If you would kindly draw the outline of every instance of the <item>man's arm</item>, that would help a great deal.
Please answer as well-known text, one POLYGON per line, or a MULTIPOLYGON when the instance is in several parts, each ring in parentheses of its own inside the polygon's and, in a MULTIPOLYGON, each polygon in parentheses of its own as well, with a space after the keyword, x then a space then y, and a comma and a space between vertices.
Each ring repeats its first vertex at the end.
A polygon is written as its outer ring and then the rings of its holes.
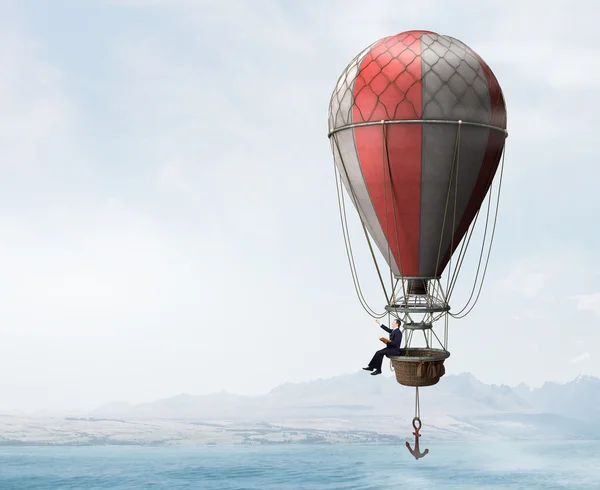
POLYGON ((379 319, 375 319, 376 323, 384 330, 389 333, 393 332, 392 331, 391 329, 382 324, 381 323, 379 319))

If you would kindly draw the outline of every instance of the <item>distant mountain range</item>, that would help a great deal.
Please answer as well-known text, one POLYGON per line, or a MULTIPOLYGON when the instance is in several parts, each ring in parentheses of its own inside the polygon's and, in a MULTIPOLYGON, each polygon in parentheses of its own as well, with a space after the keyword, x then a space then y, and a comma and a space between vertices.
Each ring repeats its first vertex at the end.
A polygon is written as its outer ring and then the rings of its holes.
MULTIPOLYGON (((373 377, 361 370, 353 374, 301 383, 284 384, 261 396, 240 396, 223 392, 202 396, 184 394, 143 404, 112 403, 87 413, 73 414, 68 417, 0 416, 0 444, 202 444, 318 442, 363 442, 396 443, 411 438, 415 390, 396 383, 395 379, 385 376, 373 377)), ((424 436, 436 439, 600 439, 600 378, 582 375, 565 384, 548 382, 539 388, 530 388, 522 384, 515 387, 482 383, 469 373, 444 376, 438 385, 421 389, 421 416, 424 436)))
MULTIPOLYGON (((384 376, 373 377, 361 371, 353 374, 301 383, 289 383, 278 386, 266 395, 254 396, 241 396, 223 392, 201 396, 184 394, 148 403, 136 404, 116 403, 103 406, 93 411, 93 416, 137 418, 184 419, 224 419, 247 420, 296 416, 328 416, 353 414, 364 416, 401 416, 410 418, 414 404, 415 389, 398 385, 394 379, 384 376)), ((600 378, 589 376, 580 376, 570 382, 563 384, 547 382, 539 388, 530 388, 523 384, 513 387, 502 385, 486 384, 478 380, 471 373, 444 376, 436 386, 421 389, 421 412, 426 415, 464 416, 515 413, 531 414, 542 413, 557 415, 592 423, 600 423, 600 378)))
MULTIPOLYGON (((363 371, 351 374, 301 383, 289 383, 276 387, 269 394, 258 396, 239 396, 222 392, 203 396, 182 395, 138 405, 108 405, 95 410, 93 415, 99 417, 117 417, 125 419, 166 419, 182 421, 220 422, 227 424, 263 422, 288 427, 334 427, 345 430, 363 430, 392 434, 405 434, 414 414, 415 389, 398 385, 394 379, 384 376, 373 377, 363 371)), ((566 384, 548 382, 539 388, 530 388, 522 384, 516 387, 483 383, 469 373, 444 376, 436 386, 421 389, 421 415, 424 427, 442 437, 462 436, 553 437, 600 438, 600 379, 589 376, 581 376, 566 384)))

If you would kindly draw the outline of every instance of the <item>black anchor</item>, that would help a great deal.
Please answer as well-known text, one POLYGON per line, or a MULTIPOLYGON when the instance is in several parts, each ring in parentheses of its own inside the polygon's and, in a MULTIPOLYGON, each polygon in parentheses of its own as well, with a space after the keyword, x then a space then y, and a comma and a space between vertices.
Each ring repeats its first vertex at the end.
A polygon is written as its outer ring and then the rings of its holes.
POLYGON ((423 457, 429 453, 429 449, 425 449, 421 454, 419 447, 419 437, 422 437, 419 433, 422 426, 421 422, 419 417, 415 417, 412 422, 413 427, 416 431, 412 433, 415 437, 414 451, 407 440, 405 444, 409 451, 417 460, 423 457))

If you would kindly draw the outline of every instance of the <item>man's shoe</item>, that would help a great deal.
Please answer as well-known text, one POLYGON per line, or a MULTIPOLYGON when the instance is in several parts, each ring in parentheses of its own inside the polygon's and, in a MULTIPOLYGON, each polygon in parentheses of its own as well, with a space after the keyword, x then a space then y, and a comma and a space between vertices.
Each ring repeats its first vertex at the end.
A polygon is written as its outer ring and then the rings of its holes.
POLYGON ((361 369, 368 371, 372 371, 376 368, 368 367, 364 367, 361 369))
POLYGON ((370 374, 372 375, 377 375, 382 374, 382 371, 378 369, 376 370, 375 371, 370 374))

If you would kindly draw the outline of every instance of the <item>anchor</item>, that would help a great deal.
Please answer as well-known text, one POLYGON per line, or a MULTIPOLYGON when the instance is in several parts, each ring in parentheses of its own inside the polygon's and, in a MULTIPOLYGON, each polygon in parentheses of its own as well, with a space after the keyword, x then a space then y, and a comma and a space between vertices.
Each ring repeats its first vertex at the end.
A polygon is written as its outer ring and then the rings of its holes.
POLYGON ((409 451, 417 460, 423 457, 429 453, 429 449, 426 449, 422 452, 420 452, 419 443, 419 438, 422 435, 419 432, 422 426, 422 424, 419 417, 414 417, 412 423, 413 427, 416 431, 412 433, 415 436, 414 451, 407 440, 405 444, 409 451))

